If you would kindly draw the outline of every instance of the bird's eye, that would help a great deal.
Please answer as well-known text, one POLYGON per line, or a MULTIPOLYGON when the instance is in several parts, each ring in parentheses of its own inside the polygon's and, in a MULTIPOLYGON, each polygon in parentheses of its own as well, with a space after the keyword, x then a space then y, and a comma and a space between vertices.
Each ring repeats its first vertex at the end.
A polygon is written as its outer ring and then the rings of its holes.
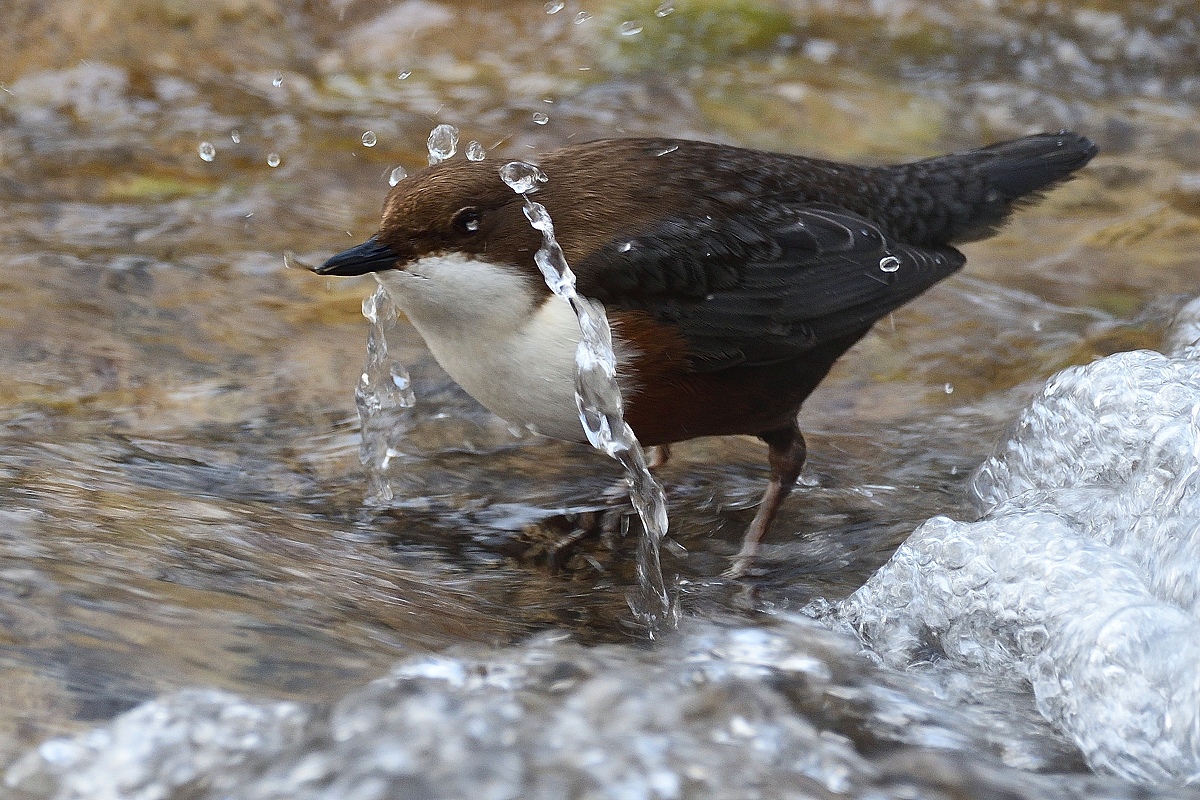
POLYGON ((475 233, 479 230, 482 216, 478 209, 471 207, 466 207, 457 211, 452 218, 451 222, 454 228, 462 233, 469 234, 475 233))

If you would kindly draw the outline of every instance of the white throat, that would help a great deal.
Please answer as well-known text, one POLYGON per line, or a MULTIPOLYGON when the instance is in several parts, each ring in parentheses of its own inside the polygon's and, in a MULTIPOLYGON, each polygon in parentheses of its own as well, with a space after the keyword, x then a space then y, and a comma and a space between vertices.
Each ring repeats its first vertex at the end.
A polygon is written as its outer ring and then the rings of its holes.
MULTIPOLYGON (((457 254, 423 258, 404 269, 379 273, 394 299, 423 338, 437 361, 460 386, 496 415, 550 437, 573 441, 585 441, 575 402, 576 349, 580 338, 578 323, 569 305, 557 297, 534 293, 523 279, 499 265, 457 254)), ((618 365, 628 361, 618 347, 618 365)))

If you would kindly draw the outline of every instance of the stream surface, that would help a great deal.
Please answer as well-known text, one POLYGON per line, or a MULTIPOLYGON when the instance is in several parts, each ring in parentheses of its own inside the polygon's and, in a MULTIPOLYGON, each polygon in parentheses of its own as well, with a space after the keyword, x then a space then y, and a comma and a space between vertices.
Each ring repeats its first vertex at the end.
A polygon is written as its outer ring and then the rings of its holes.
POLYGON ((17 798, 721 798, 1200 797, 1200 595, 1200 17, 1198 2, 857 2, 487 2, 67 0, 52 4, 0 1, 0 482, 0 794, 17 798), (285 250, 312 264, 373 234, 390 180, 425 166, 427 134, 446 122, 497 167, 567 143, 617 135, 681 136, 873 164, 919 158, 1045 130, 1072 129, 1094 138, 1102 153, 1080 176, 967 252, 966 269, 884 321, 842 360, 801 412, 810 460, 749 578, 722 579, 767 480, 765 445, 746 437, 678 444, 662 471, 672 523, 662 568, 679 593, 680 627, 648 642, 626 603, 635 579, 636 534, 589 540, 564 556, 553 547, 581 516, 612 506, 621 470, 601 453, 511 430, 450 382, 403 319, 389 333, 390 352, 410 369, 417 405, 397 413, 387 503, 369 503, 355 400, 369 328, 360 311, 374 279, 325 279, 284 265, 285 250))

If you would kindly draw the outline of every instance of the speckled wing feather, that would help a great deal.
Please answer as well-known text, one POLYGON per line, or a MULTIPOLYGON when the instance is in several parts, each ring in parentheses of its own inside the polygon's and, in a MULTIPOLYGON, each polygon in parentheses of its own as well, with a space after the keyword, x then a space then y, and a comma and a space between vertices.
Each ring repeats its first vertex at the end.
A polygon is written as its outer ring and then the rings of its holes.
POLYGON ((870 325, 962 267, 965 257, 950 246, 912 246, 888 237, 881 227, 856 214, 829 204, 780 205, 719 224, 707 218, 666 218, 652 231, 632 239, 612 242, 577 267, 579 292, 603 301, 610 309, 644 311, 659 321, 671 324, 688 343, 693 370, 708 371, 785 362, 840 337, 865 331, 870 325))

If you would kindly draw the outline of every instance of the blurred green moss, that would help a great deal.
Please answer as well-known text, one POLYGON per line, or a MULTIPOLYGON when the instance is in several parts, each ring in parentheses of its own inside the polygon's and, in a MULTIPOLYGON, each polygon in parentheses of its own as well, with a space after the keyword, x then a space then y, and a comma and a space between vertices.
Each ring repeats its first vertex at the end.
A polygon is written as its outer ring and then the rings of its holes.
POLYGON ((598 9, 596 22, 599 54, 607 68, 620 72, 682 67, 719 61, 774 45, 780 37, 793 31, 793 19, 776 3, 747 0, 680 0, 667 4, 644 0, 612 0, 598 9), (629 34, 621 32, 626 22, 626 31, 641 28, 637 33, 629 34), (673 10, 662 17, 657 14, 668 6, 673 10))

